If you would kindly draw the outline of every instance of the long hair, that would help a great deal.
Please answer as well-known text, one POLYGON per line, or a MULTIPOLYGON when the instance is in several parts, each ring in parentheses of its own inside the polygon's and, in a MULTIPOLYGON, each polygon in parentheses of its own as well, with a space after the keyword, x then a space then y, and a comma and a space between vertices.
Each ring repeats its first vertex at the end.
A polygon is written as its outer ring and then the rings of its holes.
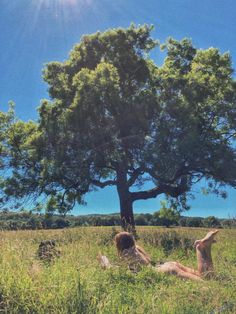
POLYGON ((119 232, 115 237, 115 242, 118 254, 120 257, 124 257, 138 263, 145 264, 150 264, 151 261, 150 258, 143 248, 137 245, 136 244, 133 235, 127 232, 119 232))
POLYGON ((115 242, 118 254, 120 256, 124 250, 126 250, 135 247, 135 240, 132 234, 131 234, 127 232, 119 232, 115 237, 115 242))

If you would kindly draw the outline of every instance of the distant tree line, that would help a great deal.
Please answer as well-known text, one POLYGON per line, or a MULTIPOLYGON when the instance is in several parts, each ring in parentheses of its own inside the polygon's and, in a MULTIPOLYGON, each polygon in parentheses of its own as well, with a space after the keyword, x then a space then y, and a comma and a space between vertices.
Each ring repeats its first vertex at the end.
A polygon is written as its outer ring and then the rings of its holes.
MULTIPOLYGON (((120 226, 120 218, 119 214, 99 215, 68 216, 64 217, 59 215, 41 214, 37 214, 27 211, 21 212, 2 212, 0 215, 0 230, 26 230, 49 229, 59 229, 68 227, 89 226, 120 226)), ((187 217, 183 216, 173 217, 163 216, 159 211, 152 214, 148 213, 144 214, 136 214, 135 217, 136 224, 139 226, 162 226, 169 227, 173 226, 190 227, 228 228, 232 228, 236 227, 236 218, 222 219, 217 218, 214 216, 210 216, 205 218, 199 217, 187 217)))

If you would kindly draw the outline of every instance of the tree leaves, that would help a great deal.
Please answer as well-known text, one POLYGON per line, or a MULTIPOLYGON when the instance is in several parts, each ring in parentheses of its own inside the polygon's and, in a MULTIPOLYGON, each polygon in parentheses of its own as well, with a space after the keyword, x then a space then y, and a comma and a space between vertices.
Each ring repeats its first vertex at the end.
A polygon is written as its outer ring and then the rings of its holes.
POLYGON ((173 208, 188 209, 187 198, 193 185, 203 178, 216 184, 215 188, 210 190, 225 197, 225 193, 221 190, 221 185, 236 186, 236 155, 234 142, 236 131, 236 84, 232 76, 233 70, 229 53, 221 54, 217 48, 197 49, 189 39, 177 40, 170 38, 160 47, 166 51, 166 57, 162 66, 158 66, 150 59, 149 52, 157 46, 158 42, 151 37, 152 26, 137 26, 131 25, 128 29, 119 28, 84 36, 70 53, 68 60, 61 62, 51 62, 44 69, 44 79, 49 85, 50 100, 42 100, 39 109, 39 118, 38 123, 14 120, 12 113, 5 115, 0 113, 0 153, 7 152, 5 160, 12 169, 6 177, 6 193, 20 198, 29 194, 43 195, 51 196, 48 207, 66 212, 71 209, 76 202, 83 202, 83 195, 97 187, 103 188, 115 184, 125 199, 120 203, 131 204, 134 200, 152 198, 163 192, 169 197, 173 208), (137 185, 140 190, 148 180, 154 184, 151 190, 137 191, 137 185), (7 136, 2 134, 7 130, 7 136))

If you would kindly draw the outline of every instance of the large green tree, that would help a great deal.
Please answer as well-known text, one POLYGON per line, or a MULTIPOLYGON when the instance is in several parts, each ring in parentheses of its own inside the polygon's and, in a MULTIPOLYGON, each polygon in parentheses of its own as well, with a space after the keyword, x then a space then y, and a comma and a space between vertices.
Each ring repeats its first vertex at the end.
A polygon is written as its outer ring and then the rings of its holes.
POLYGON ((229 54, 221 54, 218 49, 212 48, 204 50, 196 49, 188 38, 180 41, 170 39, 162 46, 166 54, 163 65, 158 66, 150 59, 149 52, 159 44, 150 35, 152 28, 146 25, 137 27, 133 25, 126 29, 119 28, 84 36, 79 44, 74 47, 67 61, 49 63, 44 70, 44 79, 49 85, 50 100, 43 100, 39 108, 39 118, 38 123, 15 121, 8 130, 8 148, 12 171, 5 183, 5 192, 10 196, 22 197, 31 193, 38 195, 42 193, 51 197, 47 206, 49 211, 58 206, 64 212, 83 200, 83 195, 92 190, 109 186, 115 186, 119 195, 122 226, 129 224, 134 225, 133 210, 133 203, 138 200, 154 198, 161 194, 165 194, 177 204, 185 204, 186 194, 190 192, 193 184, 205 178, 211 191, 220 193, 222 186, 229 185, 236 187, 236 154, 234 141, 236 132, 236 85, 232 75, 233 71, 229 54), (154 184, 152 189, 145 190, 147 180, 154 184))

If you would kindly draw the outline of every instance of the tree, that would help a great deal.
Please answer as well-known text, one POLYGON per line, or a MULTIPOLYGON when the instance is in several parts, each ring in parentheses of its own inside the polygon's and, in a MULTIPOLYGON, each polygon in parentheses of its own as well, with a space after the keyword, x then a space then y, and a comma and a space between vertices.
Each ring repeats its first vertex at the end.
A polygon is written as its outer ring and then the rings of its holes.
MULTIPOLYGON (((6 134, 8 129, 11 125, 13 123, 14 117, 14 108, 12 103, 10 103, 10 107, 8 112, 4 113, 0 111, 0 173, 4 175, 5 170, 10 167, 9 158, 8 159, 9 148, 7 144, 7 138, 6 134)), ((0 178, 0 203, 1 207, 4 211, 8 210, 4 207, 4 200, 5 196, 4 189, 4 180, 2 176, 0 178)))
POLYGON ((236 227, 236 223, 235 219, 229 219, 231 218, 222 220, 221 224, 223 228, 231 228, 236 227))
POLYGON ((147 219, 146 219, 144 214, 140 214, 136 216, 135 219, 136 225, 144 226, 149 224, 148 223, 147 219))
POLYGON ((78 202, 83 202, 83 195, 97 188, 116 186, 119 197, 122 226, 134 225, 133 202, 153 198, 164 193, 173 203, 186 209, 186 201, 193 185, 204 177, 208 183, 209 191, 225 196, 222 188, 226 185, 236 186, 236 153, 234 144, 236 131, 236 84, 232 77, 233 71, 229 54, 221 54, 218 49, 212 48, 205 50, 197 50, 187 38, 180 41, 170 39, 161 47, 167 51, 163 66, 158 66, 149 58, 149 52, 158 45, 150 35, 152 28, 146 25, 137 27, 132 25, 126 29, 119 28, 84 36, 79 44, 74 47, 67 61, 49 63, 44 70, 44 79, 49 85, 50 100, 43 100, 39 108, 39 118, 38 123, 16 121, 9 126, 7 148, 12 170, 5 182, 4 192, 9 196, 19 198, 29 194, 50 196, 49 207, 65 212, 69 210, 78 202), (144 184, 148 181, 153 182, 153 188, 146 190, 144 184))
POLYGON ((168 227, 171 225, 176 224, 178 220, 180 215, 179 214, 175 209, 168 207, 167 206, 167 202, 165 201, 161 201, 161 208, 159 212, 159 218, 161 218, 161 223, 167 227, 168 227))
POLYGON ((202 227, 203 225, 203 219, 199 217, 189 217, 187 218, 186 219, 186 227, 202 227))
POLYGON ((207 217, 204 219, 204 223, 205 227, 214 228, 221 227, 221 223, 220 223, 219 219, 218 219, 214 216, 211 216, 207 217))

